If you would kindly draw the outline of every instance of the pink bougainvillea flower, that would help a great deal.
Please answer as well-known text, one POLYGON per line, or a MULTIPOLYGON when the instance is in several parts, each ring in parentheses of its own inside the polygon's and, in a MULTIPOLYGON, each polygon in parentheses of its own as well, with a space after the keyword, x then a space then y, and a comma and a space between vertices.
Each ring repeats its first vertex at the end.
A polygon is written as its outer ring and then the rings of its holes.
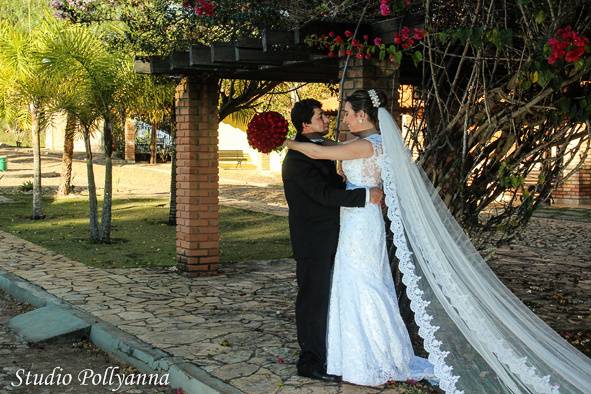
POLYGON ((400 32, 400 36, 401 36, 403 40, 407 40, 410 36, 410 29, 408 26, 404 26, 401 30, 400 32))
POLYGON ((386 3, 381 3, 380 6, 380 14, 383 16, 387 16, 391 14, 391 10, 388 4, 386 3))
POLYGON ((400 43, 401 45, 402 39, 399 34, 400 33, 395 33, 394 36, 394 44, 399 45, 400 43))
POLYGON ((354 56, 358 59, 363 59, 364 57, 365 56, 361 53, 359 52, 354 56))
POLYGON ((351 31, 347 30, 344 33, 344 35, 348 38, 352 36, 354 34, 351 31))
POLYGON ((589 41, 586 37, 579 36, 579 33, 572 30, 571 26, 567 26, 557 30, 555 36, 548 39, 547 44, 551 50, 547 60, 548 64, 553 64, 562 59, 568 63, 573 63, 578 61, 584 54, 589 41))
POLYGON ((364 36, 363 34, 363 39, 364 41, 368 41, 369 37, 366 33, 364 36))
POLYGON ((378 37, 376 37, 375 39, 374 37, 373 43, 374 41, 374 45, 378 46, 382 44, 383 42, 382 38, 378 37))
POLYGON ((328 33, 328 36, 332 38, 335 37, 335 33, 332 31, 328 33))
POLYGON ((417 40, 421 40, 424 38, 424 34, 425 34, 424 30, 419 28, 414 28, 414 32, 413 37, 417 40))
POLYGON ((571 63, 576 62, 581 58, 585 51, 585 47, 575 47, 575 48, 571 50, 566 52, 565 57, 565 61, 571 63))
POLYGON ((206 0, 197 0, 194 7, 195 13, 199 16, 204 16, 202 15, 208 16, 210 17, 214 15, 214 11, 215 7, 214 3, 206 0))

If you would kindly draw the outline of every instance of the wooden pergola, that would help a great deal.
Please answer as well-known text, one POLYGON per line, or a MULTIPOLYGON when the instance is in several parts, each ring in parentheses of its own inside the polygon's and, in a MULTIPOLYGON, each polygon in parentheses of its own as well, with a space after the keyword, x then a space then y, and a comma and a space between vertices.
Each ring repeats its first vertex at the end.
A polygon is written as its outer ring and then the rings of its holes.
MULTIPOLYGON (((342 32, 355 29, 355 25, 321 23, 290 31, 265 31, 260 39, 246 39, 228 43, 213 43, 209 45, 192 45, 184 51, 176 52, 166 57, 151 57, 135 60, 135 70, 139 73, 168 75, 181 77, 176 93, 177 211, 176 245, 177 249, 177 266, 180 272, 188 276, 215 275, 219 270, 218 131, 218 83, 220 79, 232 79, 301 82, 338 82, 343 72, 344 59, 330 58, 324 53, 308 48, 303 41, 308 34, 326 34, 331 31, 342 32)), ((361 88, 378 88, 393 92, 396 85, 415 82, 412 64, 403 64, 397 69, 390 63, 352 59, 347 74, 347 80, 344 87, 345 92, 361 88)), ((398 19, 360 27, 359 35, 382 36, 388 44, 401 23, 398 19)))

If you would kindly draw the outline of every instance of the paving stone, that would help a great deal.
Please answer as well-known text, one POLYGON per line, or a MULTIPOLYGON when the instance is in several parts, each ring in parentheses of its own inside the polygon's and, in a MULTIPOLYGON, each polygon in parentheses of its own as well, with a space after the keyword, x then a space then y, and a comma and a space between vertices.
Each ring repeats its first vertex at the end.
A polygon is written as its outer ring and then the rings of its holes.
POLYGON ((284 386, 282 379, 265 368, 260 368, 257 372, 246 377, 230 380, 230 383, 241 390, 247 393, 272 393, 277 392, 280 388, 284 386))
POLYGON ((260 369, 260 366, 252 364, 246 363, 235 363, 231 364, 227 364, 217 369, 213 370, 213 375, 225 381, 240 377, 250 376, 260 369))

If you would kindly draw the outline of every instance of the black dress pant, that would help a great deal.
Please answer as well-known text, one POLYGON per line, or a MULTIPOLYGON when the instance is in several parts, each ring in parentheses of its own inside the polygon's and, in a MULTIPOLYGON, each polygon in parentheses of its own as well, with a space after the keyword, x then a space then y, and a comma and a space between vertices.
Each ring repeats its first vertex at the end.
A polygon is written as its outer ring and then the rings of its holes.
POLYGON ((296 323, 298 340, 301 351, 297 366, 299 371, 320 371, 325 372, 327 323, 331 281, 334 256, 315 259, 298 259, 296 270, 298 286, 298 292, 296 302, 296 323))

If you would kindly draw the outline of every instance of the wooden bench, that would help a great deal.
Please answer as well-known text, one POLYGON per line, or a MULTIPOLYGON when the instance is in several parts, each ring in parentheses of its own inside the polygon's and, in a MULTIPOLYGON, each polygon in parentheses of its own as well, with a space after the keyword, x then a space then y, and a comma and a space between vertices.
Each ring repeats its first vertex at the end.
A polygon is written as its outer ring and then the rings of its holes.
POLYGON ((219 150, 219 160, 220 162, 224 161, 228 162, 236 162, 236 167, 241 166, 242 162, 249 160, 249 156, 242 150, 219 150))

